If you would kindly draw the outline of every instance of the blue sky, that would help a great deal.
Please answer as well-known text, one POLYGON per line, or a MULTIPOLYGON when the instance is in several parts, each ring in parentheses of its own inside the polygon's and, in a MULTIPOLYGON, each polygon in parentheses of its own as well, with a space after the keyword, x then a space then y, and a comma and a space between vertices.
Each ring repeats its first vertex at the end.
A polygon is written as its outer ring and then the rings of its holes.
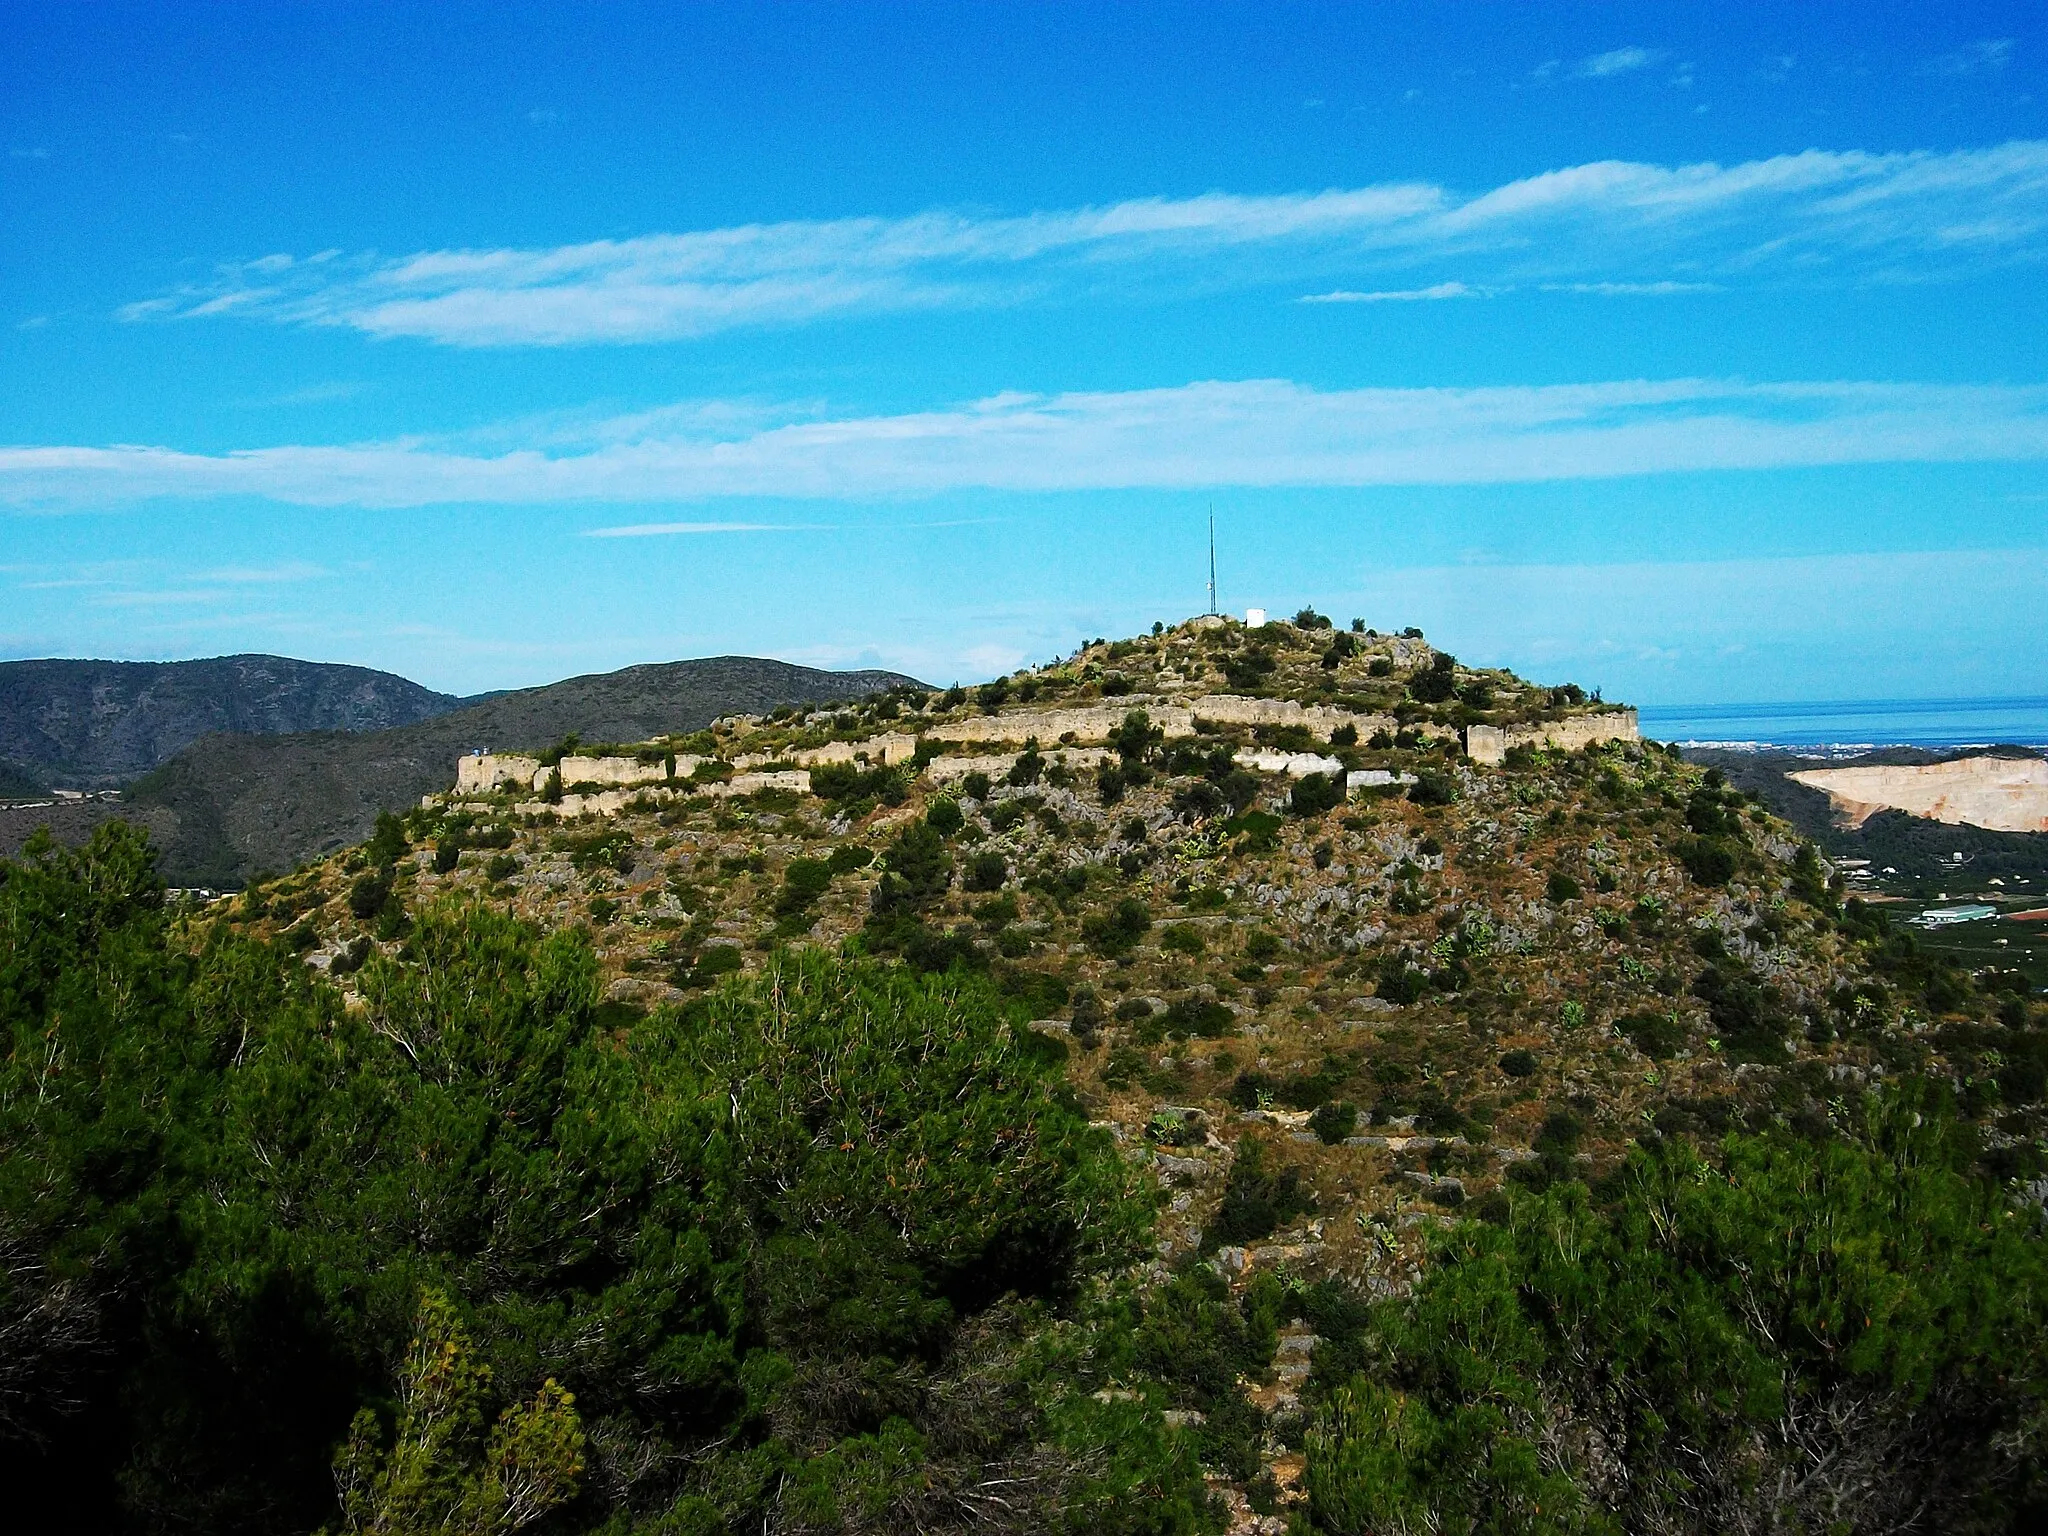
POLYGON ((1206 513, 1215 508, 1225 607, 1317 608, 1383 628, 1417 624, 1462 656, 1648 703, 2042 694, 2048 582, 2048 31, 2038 5, 1272 5, 513 7, 62 6, 13 13, 0 81, 0 654, 170 658, 255 649, 377 665, 465 693, 691 654, 745 652, 970 680, 1204 607, 1206 513))

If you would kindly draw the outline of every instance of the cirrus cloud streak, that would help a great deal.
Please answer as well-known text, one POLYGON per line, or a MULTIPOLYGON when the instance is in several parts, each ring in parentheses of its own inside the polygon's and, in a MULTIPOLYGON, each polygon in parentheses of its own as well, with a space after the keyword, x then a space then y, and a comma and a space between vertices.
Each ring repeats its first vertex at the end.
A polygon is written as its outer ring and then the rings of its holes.
POLYGON ((833 318, 1017 303, 1109 292, 1154 296, 1336 277, 1357 294, 1558 283, 1636 292, 1715 281, 1934 280, 2041 257, 2048 244, 2048 141, 1943 152, 1806 151, 1726 166, 1600 161, 1544 172, 1472 194, 1425 181, 1261 196, 1215 193, 1014 215, 954 211, 754 224, 539 248, 445 249, 394 257, 324 251, 303 259, 279 254, 221 269, 214 282, 126 305, 126 320, 244 317, 470 347, 637 343, 694 339, 745 326, 805 324, 833 318), (1416 279, 1399 285, 1355 281, 1391 273, 1416 279))
POLYGON ((121 505, 156 498, 257 497, 288 504, 388 508, 460 503, 515 505, 682 502, 766 496, 826 500, 909 497, 972 489, 1049 493, 1116 489, 1494 483, 1886 462, 2014 461, 2048 459, 2048 387, 1851 382, 1754 383, 1735 380, 1681 379, 1468 388, 1318 390, 1285 380, 1214 381, 1141 391, 999 396, 960 406, 906 414, 799 420, 725 433, 674 432, 622 437, 599 425, 584 443, 482 453, 454 444, 281 445, 210 456, 151 446, 35 446, 0 448, 0 502, 31 508, 121 505))

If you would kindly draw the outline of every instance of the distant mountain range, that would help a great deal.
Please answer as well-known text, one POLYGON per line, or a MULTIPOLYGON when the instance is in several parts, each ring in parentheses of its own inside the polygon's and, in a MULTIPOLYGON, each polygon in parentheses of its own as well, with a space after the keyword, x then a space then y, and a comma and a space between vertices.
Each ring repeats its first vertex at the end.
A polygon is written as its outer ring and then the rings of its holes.
POLYGON ((312 662, 267 655, 239 655, 169 663, 52 659, 0 663, 0 766, 0 793, 30 793, 38 786, 95 789, 119 787, 154 769, 208 732, 268 735, 314 731, 378 731, 426 720, 474 702, 428 689, 397 675, 356 666, 312 662))
MULTIPOLYGON (((351 675, 357 682, 354 694, 337 677, 301 696, 305 708, 325 708, 331 721, 355 698, 356 719, 374 719, 375 702, 417 711, 392 728, 298 727, 257 735, 250 727, 189 737, 129 787, 124 802, 52 807, 45 811, 0 813, 0 854, 16 848, 34 824, 47 824, 64 838, 80 836, 93 820, 119 814, 147 824, 163 853, 163 868, 174 884, 236 886, 258 871, 282 872, 314 855, 362 841, 380 810, 403 810, 453 783, 456 758, 474 747, 536 751, 573 732, 588 740, 640 740, 667 732, 699 729, 725 713, 763 713, 784 704, 833 703, 900 685, 926 686, 903 674, 881 671, 832 672, 758 658, 724 657, 640 666, 467 701, 449 698, 387 674, 259 656, 172 666, 213 667, 225 693, 242 685, 236 663, 267 663, 274 678, 287 667, 351 675)), ((41 733, 50 740, 100 744, 95 762, 134 761, 148 738, 145 725, 122 727, 117 708, 101 704, 96 729, 41 733)), ((137 690, 138 710, 149 720, 166 716, 165 690, 137 690)), ((1 697, 0 740, 34 739, 1 697)), ((199 694, 183 706, 183 720, 237 706, 199 694)), ((70 693, 69 711, 45 710, 66 723, 94 697, 87 683, 70 693)), ((97 779, 72 766, 69 782, 83 788, 118 778, 104 767, 97 779)), ((13 663, 12 668, 119 666, 105 663, 13 663)), ((65 761, 77 765, 87 754, 75 748, 65 761)), ((284 718, 279 702, 268 719, 284 718)))

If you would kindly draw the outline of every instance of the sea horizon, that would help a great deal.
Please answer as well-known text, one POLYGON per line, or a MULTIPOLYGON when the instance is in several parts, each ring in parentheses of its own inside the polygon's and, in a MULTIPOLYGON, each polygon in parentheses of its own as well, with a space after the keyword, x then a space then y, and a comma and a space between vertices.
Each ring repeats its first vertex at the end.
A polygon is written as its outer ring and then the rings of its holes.
POLYGON ((1793 748, 1839 752, 1897 746, 1948 749, 2001 745, 2048 747, 2048 696, 1969 699, 1914 699, 1756 702, 1707 704, 1647 704, 1638 706, 1639 723, 1645 737, 1694 747, 1793 748))

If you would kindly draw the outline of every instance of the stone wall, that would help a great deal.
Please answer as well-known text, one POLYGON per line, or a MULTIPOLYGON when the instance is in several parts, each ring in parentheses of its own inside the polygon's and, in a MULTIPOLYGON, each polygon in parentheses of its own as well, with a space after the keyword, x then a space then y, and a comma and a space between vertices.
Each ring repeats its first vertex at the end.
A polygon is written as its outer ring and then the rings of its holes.
POLYGON ((1517 724, 1501 727, 1474 724, 1466 729, 1466 752, 1473 762, 1484 765, 1500 765, 1509 751, 1524 746, 1571 752, 1607 742, 1640 740, 1636 710, 1623 709, 1568 717, 1557 721, 1517 724))
POLYGON ((1331 731, 1346 724, 1355 728, 1363 743, 1376 730, 1398 728, 1391 716, 1360 714, 1333 706, 1230 695, 1205 695, 1181 703, 1148 695, 1133 695, 1104 704, 983 716, 935 725, 928 734, 936 740, 960 742, 1021 742, 1034 737, 1046 745, 1070 734, 1081 742, 1105 741, 1132 710, 1143 710, 1153 726, 1170 739, 1195 735, 1198 720, 1232 726, 1299 726, 1326 740, 1331 731))
POLYGON ((934 740, 967 743, 994 742, 1023 742, 1033 738, 1048 748, 1070 734, 1077 741, 1104 741, 1133 710, 1144 710, 1153 725, 1170 737, 1193 735, 1193 714, 1185 708, 1147 695, 1132 695, 1112 703, 979 716, 935 725, 926 733, 934 740))
POLYGON ((1330 705, 1304 705, 1295 701, 1227 695, 1205 695, 1192 700, 1188 707, 1195 719, 1226 725, 1257 727, 1301 726, 1325 741, 1333 730, 1345 725, 1354 727, 1362 745, 1376 730, 1396 731, 1397 723, 1390 715, 1360 714, 1330 705))
MULTIPOLYGON (((944 784, 956 782, 975 772, 982 772, 998 783, 1005 779, 1020 753, 990 755, 942 757, 931 760, 926 766, 924 774, 935 783, 944 784)), ((1048 767, 1058 763, 1077 773, 1093 771, 1112 756, 1105 748, 1054 748, 1042 753, 1048 767)))
POLYGON ((790 750, 777 754, 747 754, 733 760, 736 767, 743 769, 775 761, 787 761, 806 768, 836 764, 849 764, 864 761, 873 766, 884 766, 907 762, 914 756, 918 743, 917 736, 899 733, 886 733, 855 742, 834 741, 817 747, 790 750))
POLYGON ((682 787, 664 784, 564 794, 560 802, 533 801, 516 804, 512 810, 521 815, 555 814, 567 819, 590 814, 608 816, 617 814, 642 798, 657 804, 695 796, 714 798, 739 797, 770 789, 781 789, 803 794, 811 792, 810 774, 804 770, 780 770, 736 774, 729 781, 682 787))
MULTIPOLYGON (((558 766, 564 788, 581 785, 620 787, 665 782, 668 777, 665 761, 658 759, 648 764, 633 757, 565 755, 558 766)), ((677 772, 686 775, 691 770, 683 766, 686 760, 694 767, 696 759, 678 759, 677 772)))
POLYGON ((490 793, 507 786, 532 789, 544 769, 536 757, 480 753, 458 758, 457 793, 490 793))

